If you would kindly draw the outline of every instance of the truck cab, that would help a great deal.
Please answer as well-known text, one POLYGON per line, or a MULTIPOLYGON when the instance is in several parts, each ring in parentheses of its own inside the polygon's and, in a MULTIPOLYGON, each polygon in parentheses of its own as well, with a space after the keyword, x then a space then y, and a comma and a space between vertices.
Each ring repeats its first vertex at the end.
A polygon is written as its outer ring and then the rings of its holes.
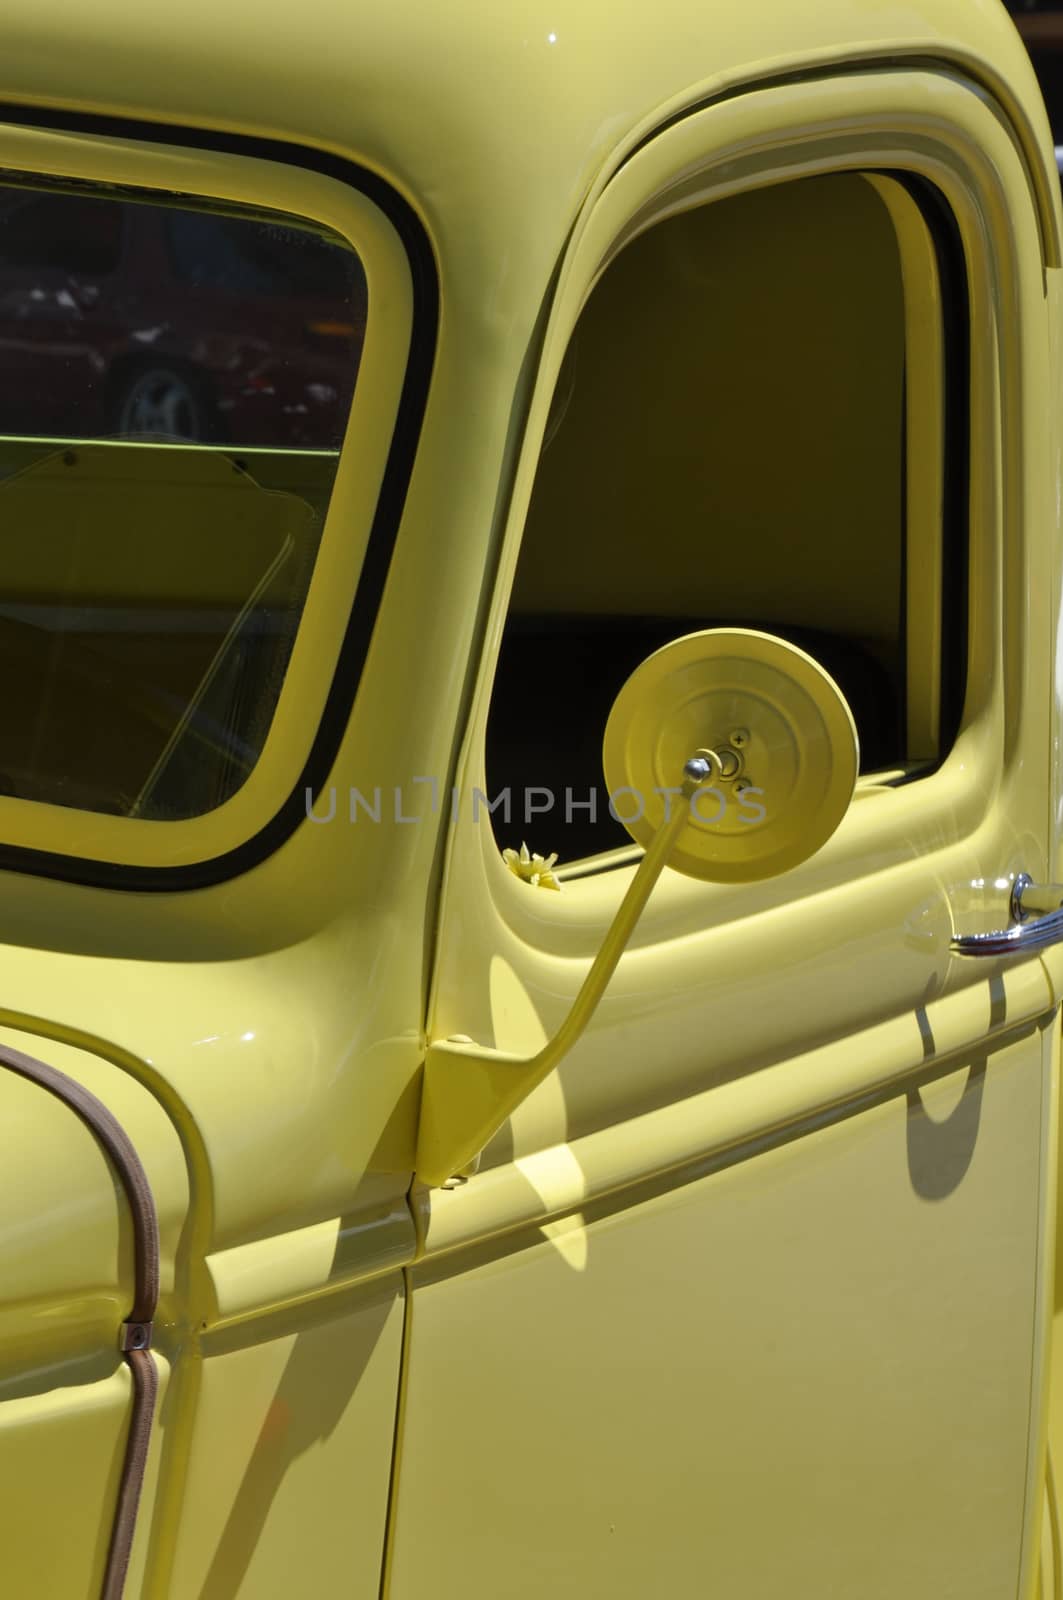
POLYGON ((327 1588, 356 1600, 684 1594, 934 1600, 1059 1595, 1063 1562, 1053 1464, 1063 1450, 1055 1276, 1063 878, 1060 614, 1061 205, 1052 134, 1024 43, 997 0, 635 7, 565 0, 544 8, 187 5, 154 12, 9 0, 0 135, 0 1087, 0 1571, 5 1592, 69 1600, 271 1600, 327 1588))

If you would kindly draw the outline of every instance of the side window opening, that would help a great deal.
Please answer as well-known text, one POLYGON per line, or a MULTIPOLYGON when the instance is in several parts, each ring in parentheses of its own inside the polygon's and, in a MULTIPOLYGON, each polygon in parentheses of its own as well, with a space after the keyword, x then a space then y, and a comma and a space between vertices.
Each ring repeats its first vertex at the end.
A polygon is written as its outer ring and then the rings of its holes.
POLYGON ((941 340, 909 313, 935 256, 915 201, 892 179, 847 172, 795 181, 705 204, 657 223, 624 248, 607 267, 583 309, 559 375, 527 518, 489 712, 486 747, 487 791, 512 794, 510 824, 492 813, 500 845, 520 843, 570 862, 631 842, 611 813, 601 768, 601 739, 612 701, 628 675, 653 649, 684 634, 716 625, 760 628, 802 647, 834 676, 855 714, 864 775, 909 776, 940 760, 941 582, 941 340))

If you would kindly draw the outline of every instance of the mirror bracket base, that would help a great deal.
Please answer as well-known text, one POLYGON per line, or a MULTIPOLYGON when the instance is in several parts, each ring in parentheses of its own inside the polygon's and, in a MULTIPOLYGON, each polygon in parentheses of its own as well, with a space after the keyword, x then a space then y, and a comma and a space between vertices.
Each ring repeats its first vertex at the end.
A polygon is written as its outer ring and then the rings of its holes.
POLYGON ((416 1177, 433 1188, 467 1168, 512 1112, 570 1051, 592 1018, 673 847, 688 820, 690 802, 709 777, 709 763, 695 757, 687 763, 680 801, 652 838, 579 991, 558 1031, 537 1054, 526 1058, 461 1039, 447 1039, 431 1043, 426 1052, 416 1160, 416 1177))

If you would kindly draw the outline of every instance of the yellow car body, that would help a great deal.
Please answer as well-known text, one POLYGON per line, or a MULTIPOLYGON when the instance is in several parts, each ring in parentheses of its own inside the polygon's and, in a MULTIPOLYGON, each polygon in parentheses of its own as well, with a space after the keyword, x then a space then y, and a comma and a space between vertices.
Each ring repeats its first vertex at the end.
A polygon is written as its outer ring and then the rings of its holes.
MULTIPOLYGON (((218 805, 171 820, 7 789, 0 797, 0 1044, 53 1067, 103 1102, 135 1148, 158 1208, 162 1281, 151 1346, 160 1383, 124 1594, 154 1600, 270 1600, 328 1590, 355 1600, 572 1596, 1058 1596, 1063 1382, 1053 1388, 1058 1078, 1063 955, 1058 946, 981 961, 955 954, 955 937, 1004 925, 1014 879, 1063 880, 1060 732, 1060 200, 1051 139, 1022 42, 996 0, 629 6, 350 5, 140 7, 10 0, 2 16, 4 180, 285 214, 352 243, 366 270, 369 313, 352 409, 296 638, 261 756, 218 805), (866 582, 854 633, 903 677, 901 731, 824 848, 782 877, 710 884, 665 871, 585 1035, 519 1104, 468 1124, 480 1157, 459 1162, 419 1124, 426 1047, 447 1039, 528 1057, 558 1030, 635 874, 631 849, 589 849, 552 892, 519 857, 523 818, 506 828, 487 807, 486 730, 507 612, 543 619, 629 612, 633 584, 665 631, 707 572, 722 597, 711 621, 826 634, 866 582), (691 419, 713 392, 712 516, 686 499, 700 446, 657 443, 650 500, 610 491, 646 437, 603 420, 635 395, 691 419), (691 216, 712 235, 673 326, 653 243, 691 216), (750 377, 761 301, 778 348, 812 305, 838 337, 811 341, 774 388, 750 377), (689 339, 688 311, 707 297, 730 310, 667 389, 654 362, 689 339), (567 403, 564 359, 576 326, 592 356, 567 403), (896 562, 869 530, 885 505, 906 531, 896 562), (805 424, 819 405, 822 436, 868 442, 817 458, 805 424), (896 451, 874 455, 887 388, 896 451), (528 517, 537 518, 534 561, 517 567, 528 517), (947 713, 949 657, 963 693, 947 713)), ((135 1299, 135 1238, 121 1175, 84 1118, 0 1054, 0 1584, 6 1596, 88 1600, 102 1592, 128 1445, 134 1381, 119 1340, 135 1299)), ((69 493, 68 440, 16 441, 22 469, 2 484, 4 603, 51 606, 78 539, 96 541, 95 597, 133 605, 176 581, 161 548, 182 549, 186 605, 247 588, 252 535, 238 494, 218 534, 216 448, 189 446, 144 515, 154 547, 109 546, 113 455, 79 457, 98 494, 69 493)), ((555 653, 498 716, 546 749, 581 689, 555 653)), ((314 495, 314 460, 267 453, 248 473, 281 500, 314 495)), ((12 656, 3 695, 14 706, 43 664, 12 656)), ((462 1046, 439 1093, 465 1116, 462 1046)))

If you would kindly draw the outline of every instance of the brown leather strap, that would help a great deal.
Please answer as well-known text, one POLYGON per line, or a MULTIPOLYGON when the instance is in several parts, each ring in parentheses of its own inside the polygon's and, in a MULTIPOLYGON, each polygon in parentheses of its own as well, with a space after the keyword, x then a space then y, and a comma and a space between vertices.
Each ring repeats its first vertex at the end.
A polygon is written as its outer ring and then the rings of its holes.
POLYGON ((132 1217, 134 1245, 134 1299, 128 1318, 123 1325, 120 1344, 131 1373, 133 1394, 131 1415, 103 1585, 100 1600, 121 1600, 131 1551, 151 1435, 157 1391, 157 1372, 150 1348, 159 1290, 159 1237, 155 1203, 144 1169, 125 1131, 104 1104, 80 1084, 51 1065, 0 1044, 0 1067, 11 1070, 41 1086, 68 1105, 86 1124, 107 1153, 125 1191, 132 1217))
POLYGON ((157 1368, 149 1348, 126 1351, 133 1381, 133 1404, 122 1474, 116 1503, 107 1565, 100 1600, 122 1600, 142 1490, 144 1474, 151 1438, 158 1384, 157 1368))

